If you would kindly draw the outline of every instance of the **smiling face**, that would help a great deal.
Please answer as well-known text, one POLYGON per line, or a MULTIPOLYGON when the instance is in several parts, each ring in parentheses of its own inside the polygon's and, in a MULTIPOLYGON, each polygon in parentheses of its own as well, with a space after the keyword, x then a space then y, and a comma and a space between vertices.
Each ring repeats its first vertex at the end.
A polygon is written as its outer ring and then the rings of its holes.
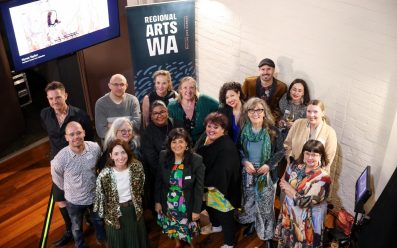
POLYGON ((248 116, 252 126, 257 127, 261 127, 263 124, 265 115, 264 112, 264 106, 263 108, 262 104, 259 103, 252 107, 253 108, 248 109, 248 116))
POLYGON ((307 167, 313 169, 311 168, 315 168, 319 165, 319 161, 321 160, 321 155, 318 153, 306 151, 304 151, 304 161, 307 167))
POLYGON ((180 92, 182 99, 190 101, 194 100, 196 95, 196 85, 193 81, 189 80, 185 80, 187 81, 182 82, 180 86, 180 92))
POLYGON ((168 119, 168 111, 165 107, 160 105, 153 108, 151 115, 151 119, 153 123, 157 126, 163 126, 167 125, 168 119))
POLYGON ((114 161, 115 167, 119 168, 120 169, 126 168, 128 159, 128 155, 127 153, 121 145, 115 145, 110 154, 110 158, 114 161))
POLYGON ((263 66, 259 68, 259 75, 262 81, 268 81, 272 80, 275 69, 276 68, 271 67, 267 65, 263 65, 263 66))
POLYGON ((167 94, 169 86, 169 83, 166 76, 162 75, 157 75, 155 79, 155 90, 157 94, 157 95, 161 96, 165 96, 167 94))
POLYGON ((83 146, 84 148, 84 142, 85 132, 80 124, 71 122, 71 123, 68 124, 65 130, 65 138, 68 142, 71 149, 75 151, 81 149, 83 146))
POLYGON ((116 134, 116 138, 124 141, 128 143, 130 142, 133 137, 133 130, 131 124, 127 122, 124 122, 119 129, 118 129, 116 134))
POLYGON ((324 111, 317 105, 308 105, 307 110, 307 114, 306 112, 307 119, 309 122, 311 126, 318 126, 322 121, 323 116, 324 118, 324 111))
POLYGON ((182 138, 177 138, 173 140, 172 140, 170 144, 170 147, 172 151, 176 157, 183 157, 184 154, 188 145, 188 143, 182 138))
POLYGON ((47 97, 50 107, 52 108, 57 112, 65 110, 67 107, 66 101, 67 99, 67 94, 64 90, 58 89, 54 89, 56 90, 48 90, 47 93, 47 97))
POLYGON ((219 124, 211 122, 209 122, 206 126, 206 132, 207 138, 211 143, 215 141, 217 139, 225 134, 225 129, 220 126, 219 124))
POLYGON ((226 104, 233 108, 235 108, 238 104, 240 101, 240 92, 237 92, 233 90, 228 90, 226 93, 226 104))
POLYGON ((301 102, 304 95, 304 86, 300 83, 295 83, 291 88, 290 92, 289 93, 291 98, 293 102, 299 103, 301 102))

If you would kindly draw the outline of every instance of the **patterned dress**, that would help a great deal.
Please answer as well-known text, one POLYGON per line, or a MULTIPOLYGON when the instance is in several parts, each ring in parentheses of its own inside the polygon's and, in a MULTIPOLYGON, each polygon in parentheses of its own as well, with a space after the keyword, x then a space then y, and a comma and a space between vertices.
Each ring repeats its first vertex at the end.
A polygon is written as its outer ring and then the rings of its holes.
POLYGON ((163 233, 167 234, 171 238, 176 238, 191 243, 192 239, 194 235, 199 233, 199 227, 197 223, 190 220, 187 215, 187 210, 184 195, 182 189, 183 178, 183 174, 184 164, 175 164, 172 169, 170 177, 170 187, 168 191, 167 198, 167 212, 163 215, 159 214, 157 222, 162 228, 163 233))
POLYGON ((323 227, 324 215, 324 211, 319 211, 322 205, 326 204, 326 199, 329 193, 331 179, 327 172, 321 168, 315 169, 307 173, 305 171, 305 164, 288 166, 285 176, 285 180, 287 180, 291 186, 295 188, 298 193, 294 200, 290 197, 286 196, 279 217, 278 224, 274 233, 279 240, 278 248, 291 247, 307 248, 316 247, 322 247, 321 240, 321 235, 323 227))

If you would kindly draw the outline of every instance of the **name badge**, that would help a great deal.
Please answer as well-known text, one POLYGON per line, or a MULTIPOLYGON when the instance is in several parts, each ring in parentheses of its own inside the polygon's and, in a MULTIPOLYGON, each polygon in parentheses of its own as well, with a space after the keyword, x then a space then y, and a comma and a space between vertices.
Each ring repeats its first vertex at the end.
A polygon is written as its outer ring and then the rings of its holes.
POLYGON ((187 176, 186 175, 185 180, 191 179, 191 176, 187 176))
POLYGON ((89 160, 93 158, 92 154, 88 154, 90 155, 87 155, 86 159, 87 157, 87 160, 89 160))

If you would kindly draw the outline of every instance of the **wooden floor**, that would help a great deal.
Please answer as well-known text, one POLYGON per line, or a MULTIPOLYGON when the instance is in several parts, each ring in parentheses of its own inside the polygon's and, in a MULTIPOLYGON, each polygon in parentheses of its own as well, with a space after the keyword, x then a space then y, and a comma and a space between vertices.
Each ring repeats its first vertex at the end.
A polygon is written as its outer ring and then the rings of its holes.
MULTIPOLYGON (((50 167, 48 157, 49 141, 42 141, 17 155, 11 158, 0 161, 0 247, 5 247, 9 248, 18 247, 38 247, 40 240, 51 188, 51 182, 50 167)), ((146 211, 145 218, 149 232, 150 247, 159 247, 163 248, 174 247, 174 242, 161 233, 153 217, 146 211)), ((63 222, 61 216, 57 207, 55 207, 48 238, 47 247, 52 247, 52 243, 60 238, 64 231, 63 222)), ((223 238, 221 234, 212 234, 198 237, 196 247, 221 247, 223 238)), ((260 247, 263 243, 255 235, 249 238, 242 238, 242 227, 239 227, 238 240, 236 247, 260 247)), ((91 247, 96 247, 95 235, 92 229, 86 227, 86 242, 91 247)), ((74 247, 73 243, 63 247, 74 247)))

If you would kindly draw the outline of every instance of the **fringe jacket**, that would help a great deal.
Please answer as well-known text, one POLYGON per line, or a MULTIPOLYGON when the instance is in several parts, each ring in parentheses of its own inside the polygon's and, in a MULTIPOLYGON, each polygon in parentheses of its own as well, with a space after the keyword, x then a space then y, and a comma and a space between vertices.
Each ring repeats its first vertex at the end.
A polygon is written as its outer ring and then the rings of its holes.
MULTIPOLYGON (((118 196, 116 180, 112 167, 107 166, 99 173, 96 184, 96 194, 94 202, 94 211, 98 213, 99 217, 103 218, 106 224, 118 229, 120 228, 119 218, 121 217, 121 212, 119 204, 119 196, 118 196)), ((142 163, 135 159, 134 158, 128 167, 130 178, 131 196, 138 221, 143 216, 142 197, 144 190, 144 185, 145 177, 142 163)))

